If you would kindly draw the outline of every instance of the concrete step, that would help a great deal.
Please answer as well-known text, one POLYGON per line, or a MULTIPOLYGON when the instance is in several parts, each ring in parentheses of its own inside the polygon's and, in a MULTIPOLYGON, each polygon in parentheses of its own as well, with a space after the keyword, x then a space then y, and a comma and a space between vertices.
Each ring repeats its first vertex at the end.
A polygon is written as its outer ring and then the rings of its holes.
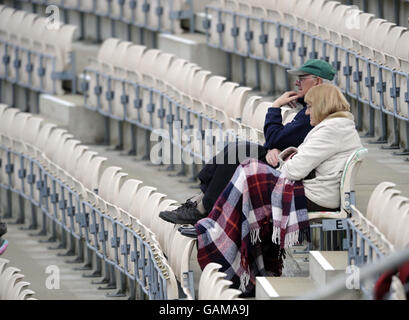
MULTIPOLYGON (((327 285, 338 276, 345 273, 347 266, 347 251, 310 251, 309 256, 309 277, 258 277, 256 283, 256 299, 292 299, 303 296, 308 293, 322 287, 327 285)), ((346 290, 334 298, 341 300, 359 300, 361 295, 359 290, 346 290)))
POLYGON ((318 288, 318 285, 311 279, 307 277, 256 277, 256 300, 275 300, 292 299, 298 296, 301 296, 309 292, 318 288))
POLYGON ((309 262, 310 278, 314 281, 320 286, 324 286, 328 284, 332 280, 340 274, 344 274, 347 267, 348 261, 348 255, 347 251, 310 251, 309 258, 309 262))
MULTIPOLYGON (((320 288, 329 284, 337 277, 346 273, 346 270, 348 266, 348 251, 310 251, 309 260, 310 277, 320 288)), ((360 299, 361 295, 360 290, 350 289, 352 290, 346 290, 337 296, 336 299, 343 300, 356 300, 360 299)))

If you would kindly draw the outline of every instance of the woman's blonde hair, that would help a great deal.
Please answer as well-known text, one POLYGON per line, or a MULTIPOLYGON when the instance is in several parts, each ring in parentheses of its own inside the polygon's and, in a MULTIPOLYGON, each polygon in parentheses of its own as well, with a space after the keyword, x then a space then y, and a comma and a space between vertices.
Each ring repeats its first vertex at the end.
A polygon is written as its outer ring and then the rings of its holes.
POLYGON ((330 115, 337 112, 344 111, 350 111, 350 105, 340 90, 335 86, 331 84, 322 84, 317 86, 312 87, 307 93, 305 97, 305 101, 308 105, 312 106, 311 110, 311 114, 317 123, 321 122, 330 115))

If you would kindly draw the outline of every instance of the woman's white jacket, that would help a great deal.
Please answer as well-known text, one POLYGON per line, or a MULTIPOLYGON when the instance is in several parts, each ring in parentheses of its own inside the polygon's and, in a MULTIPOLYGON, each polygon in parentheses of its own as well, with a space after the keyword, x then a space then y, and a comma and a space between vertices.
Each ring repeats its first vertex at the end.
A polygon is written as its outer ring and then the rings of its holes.
POLYGON ((362 146, 359 136, 355 128, 354 116, 349 112, 337 112, 329 116, 312 129, 298 149, 298 153, 284 164, 281 171, 288 179, 296 181, 303 180, 305 194, 308 199, 321 206, 328 208, 338 208, 340 205, 340 185, 342 174, 348 158, 354 151, 362 146), (302 180, 307 177, 315 168, 315 178, 302 180))

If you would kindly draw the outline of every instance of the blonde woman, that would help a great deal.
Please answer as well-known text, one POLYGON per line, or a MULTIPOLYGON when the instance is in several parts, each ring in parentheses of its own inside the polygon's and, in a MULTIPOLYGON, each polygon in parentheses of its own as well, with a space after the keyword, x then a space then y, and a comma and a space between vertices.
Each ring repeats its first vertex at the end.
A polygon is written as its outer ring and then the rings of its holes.
MULTIPOLYGON (((218 199, 208 217, 198 221, 194 229, 198 238, 198 261, 202 269, 211 261, 222 265, 221 271, 227 273, 227 278, 233 282, 233 287, 241 289, 246 297, 254 295, 256 276, 281 276, 285 249, 305 239, 309 240, 309 228, 308 211, 323 210, 337 210, 340 205, 340 180, 347 160, 354 150, 362 147, 348 103, 338 88, 330 84, 323 84, 310 89, 305 98, 308 107, 306 113, 310 115, 313 128, 293 156, 284 163, 279 171, 266 164, 253 159, 247 160, 239 166, 231 180, 218 199)), ((275 103, 285 103, 287 96, 281 96, 275 103)))
POLYGON ((290 180, 297 181, 303 180, 304 189, 307 200, 307 207, 309 211, 328 211, 340 209, 340 184, 342 173, 348 158, 353 151, 363 146, 355 127, 354 117, 350 112, 350 106, 344 96, 338 88, 330 84, 322 84, 311 89, 306 96, 307 110, 305 114, 309 114, 313 128, 298 148, 297 154, 283 165, 281 169, 282 175, 290 180))

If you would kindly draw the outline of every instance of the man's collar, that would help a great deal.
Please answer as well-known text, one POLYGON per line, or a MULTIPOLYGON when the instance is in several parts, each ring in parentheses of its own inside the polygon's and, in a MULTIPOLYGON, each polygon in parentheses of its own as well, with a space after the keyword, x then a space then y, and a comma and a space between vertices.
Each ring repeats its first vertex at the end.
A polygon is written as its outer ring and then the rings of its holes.
POLYGON ((297 102, 302 105, 304 106, 302 107, 306 107, 307 104, 305 103, 304 98, 305 97, 300 97, 302 98, 298 98, 297 102))

